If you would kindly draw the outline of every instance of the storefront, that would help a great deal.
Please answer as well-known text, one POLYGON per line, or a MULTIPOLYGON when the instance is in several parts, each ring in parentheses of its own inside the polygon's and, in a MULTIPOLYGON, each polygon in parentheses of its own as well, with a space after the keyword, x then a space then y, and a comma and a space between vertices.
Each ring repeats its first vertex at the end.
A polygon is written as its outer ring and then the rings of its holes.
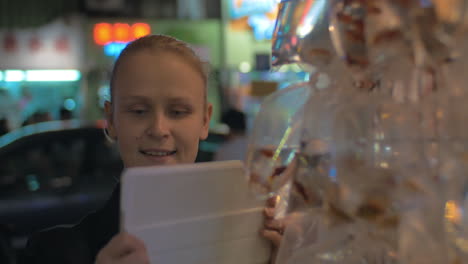
POLYGON ((56 120, 65 117, 60 114, 67 111, 67 118, 80 116, 80 109, 82 102, 82 84, 81 79, 84 62, 83 45, 83 22, 78 18, 70 18, 66 20, 58 20, 36 29, 0 30, 0 80, 0 119, 7 119, 11 129, 30 123, 34 118, 44 120, 56 120))

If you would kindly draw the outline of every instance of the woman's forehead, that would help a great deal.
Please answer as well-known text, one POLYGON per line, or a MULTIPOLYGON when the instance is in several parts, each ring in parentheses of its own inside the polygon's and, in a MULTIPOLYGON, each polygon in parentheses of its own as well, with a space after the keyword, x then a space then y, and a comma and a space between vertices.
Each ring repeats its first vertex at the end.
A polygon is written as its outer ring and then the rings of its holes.
POLYGON ((133 96, 130 92, 129 94, 123 94, 119 98, 119 100, 123 102, 134 103, 151 103, 156 100, 162 100, 167 104, 187 104, 194 103, 194 101, 199 101, 197 97, 192 95, 186 94, 178 95, 156 96, 151 96, 147 94, 133 94, 133 96))
POLYGON ((173 51, 167 50, 157 50, 146 49, 142 50, 136 51, 134 53, 128 54, 124 57, 120 63, 120 68, 125 68, 126 70, 117 74, 121 74, 126 72, 130 70, 145 69, 149 70, 156 69, 160 69, 169 71, 171 70, 178 69, 182 71, 192 71, 198 75, 201 75, 197 71, 193 65, 193 61, 188 58, 184 57, 182 54, 178 54, 173 51))
POLYGON ((183 95, 205 96, 205 86, 203 78, 191 66, 176 56, 170 56, 163 55, 159 56, 151 53, 140 53, 125 59, 119 70, 115 79, 116 92, 126 96, 137 95, 141 95, 150 96, 156 94, 160 95, 165 94, 172 97, 180 97, 183 95))
POLYGON ((195 103, 204 101, 205 94, 202 87, 186 86, 173 86, 171 87, 152 84, 146 85, 127 85, 123 84, 121 85, 116 85, 116 92, 115 90, 116 99, 123 101, 158 101, 163 100, 168 103, 172 103, 193 102, 195 103))

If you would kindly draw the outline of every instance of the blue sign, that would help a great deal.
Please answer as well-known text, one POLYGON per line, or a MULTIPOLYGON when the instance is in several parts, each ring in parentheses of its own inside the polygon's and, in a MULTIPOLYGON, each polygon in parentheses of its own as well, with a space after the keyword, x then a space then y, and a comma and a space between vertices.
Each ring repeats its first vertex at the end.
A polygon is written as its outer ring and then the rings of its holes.
POLYGON ((260 40, 268 40, 272 39, 273 34, 275 25, 275 21, 271 19, 264 14, 260 14, 258 15, 254 15, 250 16, 248 20, 248 24, 252 27, 255 39, 260 40))
POLYGON ((104 51, 105 55, 112 57, 118 57, 122 51, 128 44, 128 41, 127 43, 117 42, 112 42, 110 43, 105 45, 104 47, 104 51))
POLYGON ((230 0, 230 14, 231 18, 236 19, 243 17, 259 14, 267 13, 273 11, 278 4, 279 0, 230 0))

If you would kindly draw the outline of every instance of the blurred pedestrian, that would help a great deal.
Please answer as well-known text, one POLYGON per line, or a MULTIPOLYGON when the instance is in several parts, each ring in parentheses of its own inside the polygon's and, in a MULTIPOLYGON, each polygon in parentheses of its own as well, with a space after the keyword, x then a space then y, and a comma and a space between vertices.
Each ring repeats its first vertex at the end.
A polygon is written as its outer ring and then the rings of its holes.
POLYGON ((73 115, 72 111, 69 110, 63 107, 60 110, 60 120, 69 120, 73 118, 73 115))
POLYGON ((8 120, 5 118, 1 118, 0 121, 0 136, 1 136, 9 132, 10 130, 8 120))

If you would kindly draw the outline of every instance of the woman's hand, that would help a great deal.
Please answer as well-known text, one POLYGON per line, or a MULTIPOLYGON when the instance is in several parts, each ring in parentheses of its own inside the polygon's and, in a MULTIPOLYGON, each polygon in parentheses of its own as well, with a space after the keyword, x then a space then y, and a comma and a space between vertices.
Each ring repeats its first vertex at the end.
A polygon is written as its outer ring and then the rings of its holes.
POLYGON ((98 253, 95 264, 150 264, 149 259, 146 248, 143 242, 134 236, 129 234, 125 232, 122 232, 112 238, 112 240, 98 253))
POLYGON ((267 200, 267 204, 264 210, 265 221, 264 222, 264 227, 261 232, 262 236, 272 242, 273 248, 273 252, 271 258, 270 263, 274 263, 275 258, 280 245, 285 227, 285 221, 281 219, 275 219, 276 204, 277 198, 276 196, 267 200))

